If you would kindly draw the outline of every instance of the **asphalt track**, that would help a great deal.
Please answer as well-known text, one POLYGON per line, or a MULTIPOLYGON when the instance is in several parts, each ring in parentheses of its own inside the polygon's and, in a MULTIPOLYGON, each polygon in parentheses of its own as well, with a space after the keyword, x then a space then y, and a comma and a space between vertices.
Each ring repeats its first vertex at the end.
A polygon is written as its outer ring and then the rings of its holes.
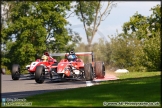
POLYGON ((14 81, 13 79, 12 81, 11 75, 2 75, 1 73, 1 98, 24 98, 28 96, 39 94, 41 94, 47 92, 57 91, 69 89, 83 87, 91 86, 97 84, 98 84, 102 81, 113 80, 117 80, 118 78, 116 76, 112 75, 105 75, 107 76, 103 79, 97 79, 93 81, 62 81, 58 81, 44 80, 46 81, 42 84, 40 84, 36 83, 34 79, 20 78, 21 79, 14 81))
POLYGON ((55 82, 48 80, 44 80, 46 81, 42 84, 37 84, 34 79, 19 78, 21 79, 19 80, 15 80, 17 81, 12 80, 11 75, 1 75, 1 97, 4 98, 23 98, 27 96, 36 95, 34 94, 39 94, 52 91, 64 90, 74 88, 82 87, 86 87, 86 82, 84 81, 62 81, 56 82, 55 80, 55 82))

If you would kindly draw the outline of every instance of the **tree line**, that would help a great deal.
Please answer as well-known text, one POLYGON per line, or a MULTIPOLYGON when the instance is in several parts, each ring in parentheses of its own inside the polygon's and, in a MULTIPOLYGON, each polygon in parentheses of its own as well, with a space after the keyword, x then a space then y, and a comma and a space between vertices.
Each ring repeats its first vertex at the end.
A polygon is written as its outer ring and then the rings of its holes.
MULTIPOLYGON (((150 10, 153 13, 149 16, 144 16, 140 14, 137 12, 132 16, 131 16, 129 21, 124 23, 122 27, 122 33, 118 33, 118 32, 114 35, 108 36, 108 37, 110 41, 106 41, 104 38, 100 38, 98 42, 93 44, 92 48, 95 53, 95 58, 96 60, 100 60, 105 62, 106 66, 111 69, 124 68, 128 69, 130 71, 137 71, 141 72, 152 71, 160 71, 161 69, 161 40, 160 36, 161 30, 161 14, 160 10, 162 6, 158 5, 151 8, 150 10)), ((89 46, 87 44, 81 43, 76 49, 87 51, 88 51, 87 47, 89 46)))
POLYGON ((158 5, 151 9, 153 13, 148 17, 143 16, 137 13, 129 19, 131 20, 123 24, 123 33, 118 34, 115 36, 110 36, 110 42, 105 41, 102 39, 97 43, 92 44, 92 40, 94 36, 97 31, 97 28, 103 20, 100 19, 105 15, 105 19, 109 15, 112 8, 116 5, 108 1, 107 8, 103 13, 99 14, 102 7, 100 1, 93 2, 79 1, 74 2, 72 1, 47 1, 49 2, 41 1, 1 1, 4 7, 8 7, 4 9, 4 18, 1 14, 1 23, 2 21, 1 30, 1 66, 9 70, 13 63, 17 63, 24 67, 32 61, 41 56, 44 50, 48 50, 50 52, 63 52, 69 50, 73 48, 77 51, 86 51, 85 47, 92 47, 88 50, 94 50, 96 60, 100 60, 104 61, 106 65, 116 67, 124 68, 128 68, 132 71, 137 71, 160 70, 160 41, 161 19, 160 6, 158 5), (87 35, 88 45, 81 43, 81 38, 79 34, 66 26, 70 25, 67 19, 69 18, 71 14, 75 14, 83 23, 85 30, 87 35), (93 27, 89 25, 96 25, 93 27))

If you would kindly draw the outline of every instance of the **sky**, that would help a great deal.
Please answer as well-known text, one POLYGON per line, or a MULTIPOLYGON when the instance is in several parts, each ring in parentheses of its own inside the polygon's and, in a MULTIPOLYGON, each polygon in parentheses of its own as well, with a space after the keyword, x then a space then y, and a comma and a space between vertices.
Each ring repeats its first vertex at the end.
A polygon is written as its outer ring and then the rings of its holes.
MULTIPOLYGON (((113 36, 117 34, 117 30, 119 34, 120 33, 122 32, 122 26, 125 22, 129 22, 130 18, 131 17, 137 12, 142 15, 148 17, 146 16, 150 16, 152 13, 153 12, 149 10, 158 4, 161 5, 161 2, 159 1, 133 1, 128 2, 126 1, 118 1, 113 3, 117 3, 117 6, 111 10, 110 15, 103 21, 101 23, 95 36, 94 35, 93 43, 96 42, 98 42, 98 39, 102 37, 103 38, 108 41, 109 41, 108 35, 110 36, 114 35, 113 36)), ((87 41, 85 31, 83 25, 83 23, 76 17, 71 17, 67 19, 72 25, 71 27, 73 30, 74 31, 78 32, 82 38, 82 42, 87 43, 87 41)), ((104 1, 105 3, 107 2, 105 1, 104 1)))

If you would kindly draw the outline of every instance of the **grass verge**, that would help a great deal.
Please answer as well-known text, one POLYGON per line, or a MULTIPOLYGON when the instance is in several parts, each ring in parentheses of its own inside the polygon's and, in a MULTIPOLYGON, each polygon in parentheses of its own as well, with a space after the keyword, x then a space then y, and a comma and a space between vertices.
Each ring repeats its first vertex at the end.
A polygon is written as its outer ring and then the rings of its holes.
MULTIPOLYGON (((110 81, 102 82, 101 84, 93 86, 66 90, 65 91, 51 92, 37 95, 28 97, 27 96, 26 100, 32 102, 32 107, 36 106, 43 107, 101 107, 103 106, 103 102, 127 102, 128 105, 128 102, 154 102, 155 105, 160 105, 161 99, 161 73, 159 72, 132 72, 125 74, 118 74, 119 79, 114 81, 110 81)), ((108 106, 108 103, 106 103, 106 106, 108 106)), ((144 105, 147 106, 148 104, 144 105)))

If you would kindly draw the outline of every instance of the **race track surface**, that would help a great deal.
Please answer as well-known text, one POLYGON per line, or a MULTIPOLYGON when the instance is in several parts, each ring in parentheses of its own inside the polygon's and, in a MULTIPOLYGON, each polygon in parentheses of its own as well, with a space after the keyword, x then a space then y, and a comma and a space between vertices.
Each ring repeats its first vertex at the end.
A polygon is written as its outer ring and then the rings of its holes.
POLYGON ((52 82, 49 80, 44 80, 46 81, 42 84, 37 84, 34 79, 19 78, 21 79, 19 80, 15 80, 17 81, 12 80, 11 75, 1 75, 1 97, 4 98, 23 98, 27 96, 36 95, 34 94, 39 94, 52 91, 64 90, 66 89, 82 87, 86 87, 86 82, 84 81, 64 81, 56 82, 52 82))
POLYGON ((22 98, 33 95, 38 94, 44 93, 46 92, 57 91, 69 89, 74 88, 76 88, 90 86, 98 84, 102 81, 115 80, 119 79, 114 75, 105 74, 105 78, 101 79, 94 79, 94 81, 52 81, 48 79, 42 84, 40 84, 36 83, 34 79, 30 79, 25 77, 26 78, 21 78, 18 80, 12 80, 11 75, 1 75, 1 97, 4 98, 22 98))

